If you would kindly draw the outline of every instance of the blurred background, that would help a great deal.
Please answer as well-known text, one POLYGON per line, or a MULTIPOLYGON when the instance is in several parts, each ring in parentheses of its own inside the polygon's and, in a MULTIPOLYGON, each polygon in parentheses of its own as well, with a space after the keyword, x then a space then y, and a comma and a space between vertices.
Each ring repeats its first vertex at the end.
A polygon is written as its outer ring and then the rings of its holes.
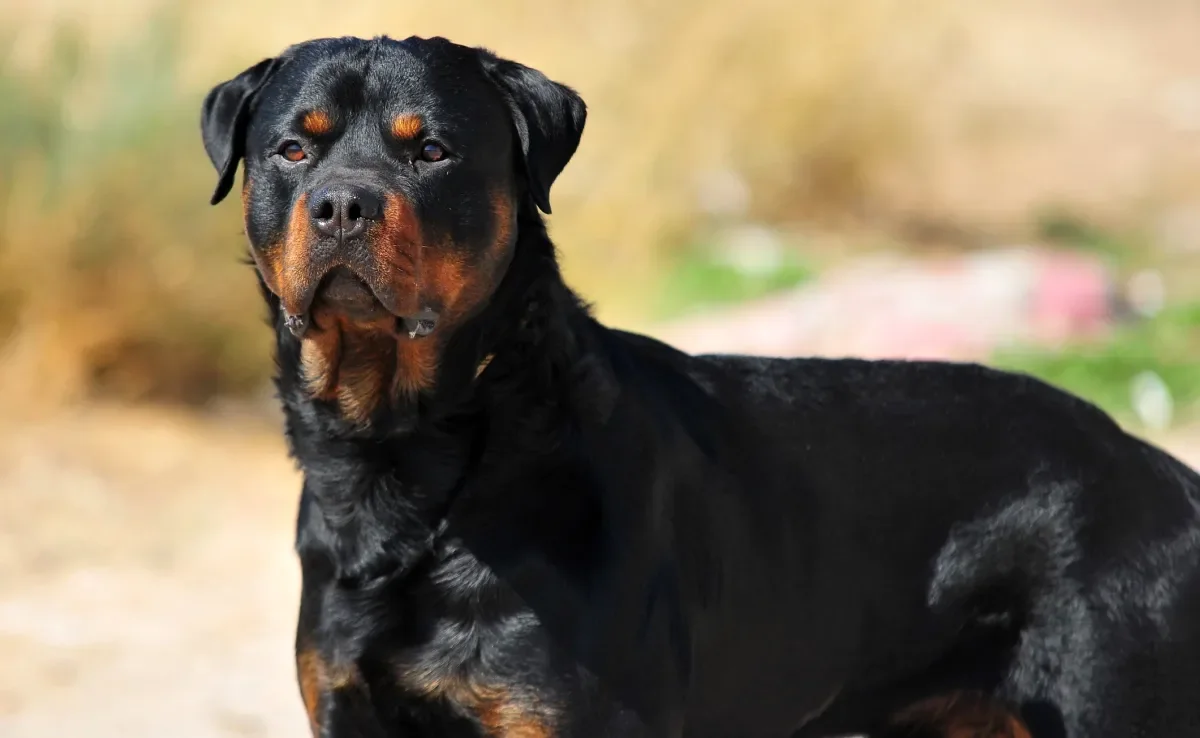
POLYGON ((611 324, 647 331, 695 351, 968 359, 1031 372, 1098 402, 1130 428, 1197 464, 1200 457, 1200 5, 1192 0, 441 0, 435 3, 244 0, 2 0, 0 21, 0 653, 0 734, 8 738, 63 736, 301 736, 307 731, 294 684, 290 648, 299 578, 289 547, 299 479, 285 456, 269 386, 269 342, 235 204, 206 205, 216 178, 199 142, 198 107, 207 88, 297 40, 328 35, 443 35, 523 61, 578 89, 591 106, 582 148, 557 184, 552 228, 569 278, 611 324))

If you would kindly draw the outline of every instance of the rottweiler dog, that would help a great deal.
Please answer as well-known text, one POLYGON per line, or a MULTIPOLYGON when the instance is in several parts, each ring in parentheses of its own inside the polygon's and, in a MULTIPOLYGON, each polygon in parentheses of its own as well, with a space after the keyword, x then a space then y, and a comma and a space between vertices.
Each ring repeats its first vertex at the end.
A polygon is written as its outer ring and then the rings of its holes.
POLYGON ((1200 735, 1200 480, 1185 464, 1125 432, 1098 408, 1031 378, 967 364, 691 356, 646 337, 601 326, 563 280, 543 220, 552 184, 578 148, 586 107, 575 91, 524 65, 442 39, 335 38, 300 43, 213 88, 202 105, 202 140, 219 174, 213 204, 229 194, 242 161, 244 225, 275 335, 277 381, 291 452, 304 473, 296 542, 304 579, 296 643, 300 691, 316 737, 421 736, 520 738, 638 736, 767 738, 841 735, 1042 738, 1144 738, 1200 735))

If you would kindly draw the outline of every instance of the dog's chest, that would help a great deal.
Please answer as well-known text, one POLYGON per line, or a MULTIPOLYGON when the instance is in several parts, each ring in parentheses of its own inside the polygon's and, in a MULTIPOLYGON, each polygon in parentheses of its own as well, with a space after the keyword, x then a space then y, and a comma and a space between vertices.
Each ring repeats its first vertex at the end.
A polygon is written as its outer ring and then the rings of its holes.
POLYGON ((536 618, 502 582, 466 551, 456 551, 445 557, 414 590, 407 604, 421 637, 401 644, 393 659, 398 688, 409 698, 446 709, 452 716, 474 723, 479 735, 500 738, 548 738, 565 734, 561 730, 568 707, 564 680, 554 676, 549 643, 536 618))

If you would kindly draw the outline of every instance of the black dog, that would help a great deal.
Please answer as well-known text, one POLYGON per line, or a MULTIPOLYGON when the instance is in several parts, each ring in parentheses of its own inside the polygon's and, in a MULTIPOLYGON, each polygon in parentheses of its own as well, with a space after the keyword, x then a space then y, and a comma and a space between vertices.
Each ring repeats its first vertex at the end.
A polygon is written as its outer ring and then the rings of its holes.
POLYGON ((220 176, 213 203, 227 196, 243 158, 245 225, 277 335, 278 382, 292 451, 305 473, 297 542, 304 573, 296 659, 314 735, 351 736, 705 736, 765 738, 846 734, 1111 738, 1200 736, 1200 478, 1178 461, 1127 434, 1093 406, 1029 378, 969 365, 688 356, 650 339, 602 327, 563 283, 541 219, 552 182, 573 155, 584 127, 585 105, 574 92, 527 67, 440 39, 343 39, 302 43, 216 87, 204 102, 202 137, 220 176))

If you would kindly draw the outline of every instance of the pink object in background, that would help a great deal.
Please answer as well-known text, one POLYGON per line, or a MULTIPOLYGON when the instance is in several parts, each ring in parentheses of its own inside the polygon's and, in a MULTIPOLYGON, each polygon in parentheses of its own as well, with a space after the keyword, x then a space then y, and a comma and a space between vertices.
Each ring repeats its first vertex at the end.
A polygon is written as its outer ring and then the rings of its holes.
POLYGON ((1078 252, 1045 253, 1030 302, 1030 322, 1036 339, 1041 342, 1058 343, 1074 338, 1090 338, 1102 333, 1111 322, 1111 306, 1112 284, 1107 270, 1093 257, 1078 252))
POLYGON ((896 257, 869 258, 823 275, 816 283, 747 304, 702 312, 658 327, 650 332, 690 352, 791 356, 858 356, 872 358, 940 359, 966 361, 983 360, 998 347, 1009 343, 1054 344, 1073 338, 1091 338, 1101 334, 1113 321, 1110 296, 1114 286, 1111 273, 1099 258, 1083 253, 1014 248, 937 259, 907 260, 896 257))

